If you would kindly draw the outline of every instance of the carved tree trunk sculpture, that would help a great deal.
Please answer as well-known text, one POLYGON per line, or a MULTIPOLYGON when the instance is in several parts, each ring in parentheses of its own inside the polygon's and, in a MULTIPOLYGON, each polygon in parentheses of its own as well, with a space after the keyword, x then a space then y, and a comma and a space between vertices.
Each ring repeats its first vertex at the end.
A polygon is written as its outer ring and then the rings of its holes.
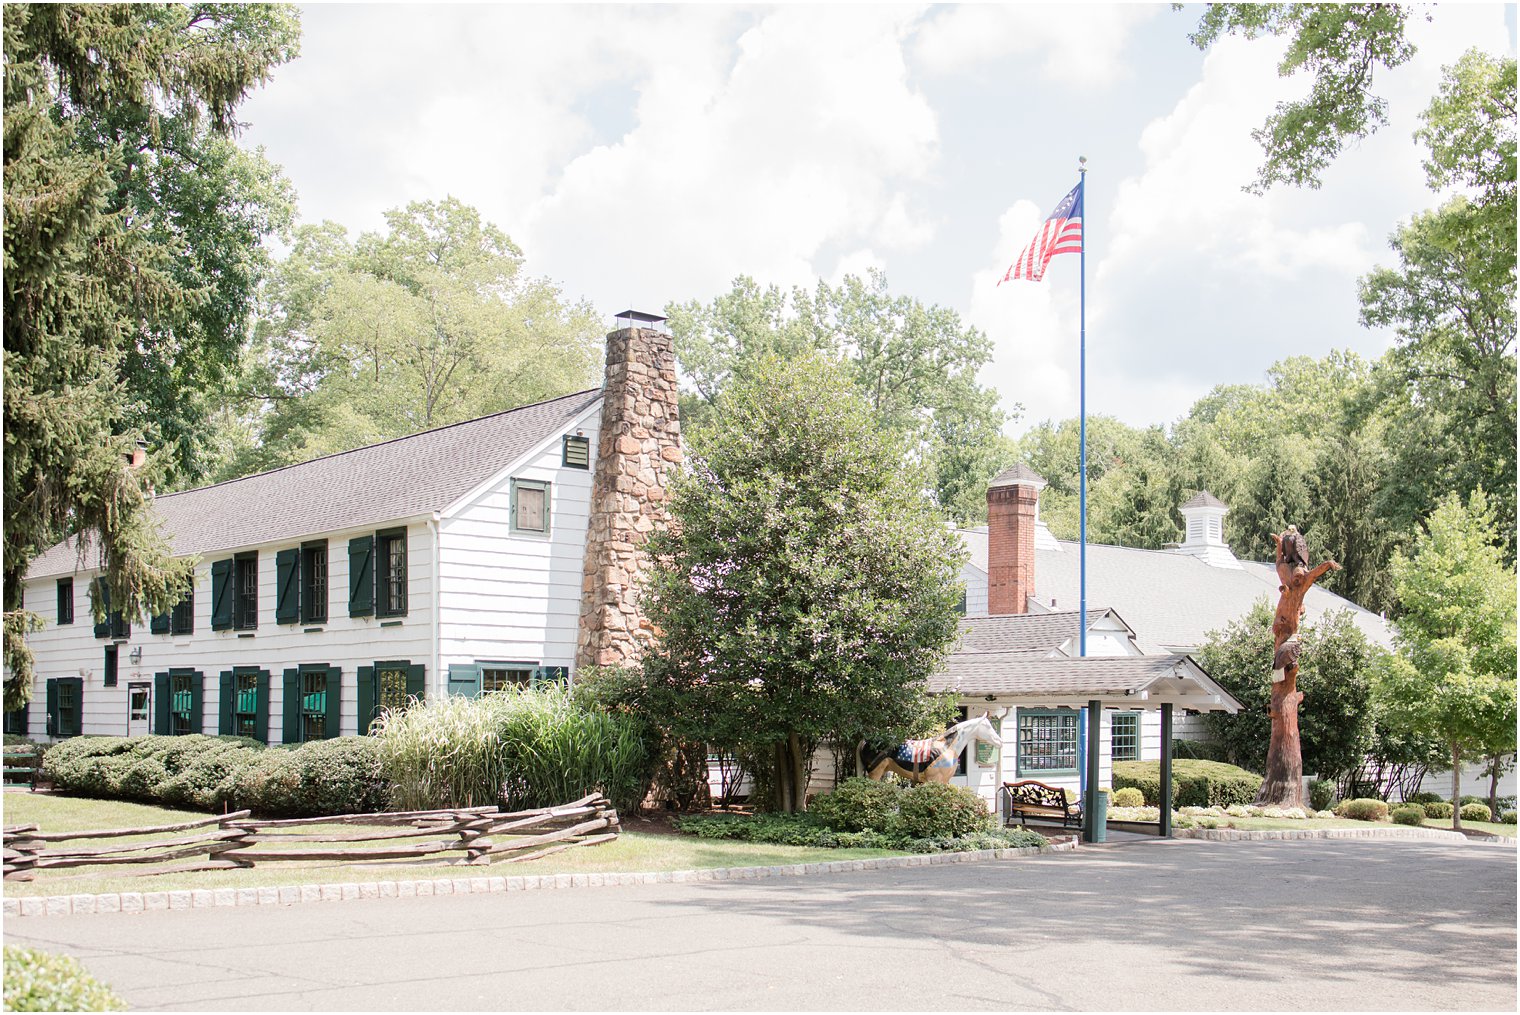
POLYGON ((1276 545, 1276 568, 1280 581, 1280 597, 1272 628, 1274 636, 1273 684, 1270 703, 1271 731, 1265 777, 1254 801, 1260 806, 1305 807, 1302 778, 1303 770, 1297 708, 1305 696, 1297 688, 1299 648, 1298 634, 1305 596, 1316 581, 1329 571, 1341 569, 1335 561, 1327 561, 1312 570, 1308 570, 1303 539, 1291 525, 1287 532, 1272 537, 1276 545))

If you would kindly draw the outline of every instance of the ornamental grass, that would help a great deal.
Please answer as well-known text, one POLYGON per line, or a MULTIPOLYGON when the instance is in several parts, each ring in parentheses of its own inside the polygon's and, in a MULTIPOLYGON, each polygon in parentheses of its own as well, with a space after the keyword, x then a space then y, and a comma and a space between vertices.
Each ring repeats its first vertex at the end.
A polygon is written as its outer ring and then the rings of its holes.
POLYGON ((377 731, 385 770, 393 785, 393 807, 404 810, 501 805, 513 810, 555 806, 600 791, 621 811, 638 807, 652 775, 651 753, 633 720, 588 706, 560 687, 501 690, 476 698, 453 696, 431 699, 400 712, 383 713, 377 731))

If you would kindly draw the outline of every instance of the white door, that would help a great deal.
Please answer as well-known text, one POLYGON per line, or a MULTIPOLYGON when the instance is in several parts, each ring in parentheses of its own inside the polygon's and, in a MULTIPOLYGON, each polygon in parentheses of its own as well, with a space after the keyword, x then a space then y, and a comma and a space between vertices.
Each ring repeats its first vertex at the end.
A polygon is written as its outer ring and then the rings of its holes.
POLYGON ((127 736, 148 735, 151 731, 151 684, 146 682, 128 684, 128 709, 127 736))

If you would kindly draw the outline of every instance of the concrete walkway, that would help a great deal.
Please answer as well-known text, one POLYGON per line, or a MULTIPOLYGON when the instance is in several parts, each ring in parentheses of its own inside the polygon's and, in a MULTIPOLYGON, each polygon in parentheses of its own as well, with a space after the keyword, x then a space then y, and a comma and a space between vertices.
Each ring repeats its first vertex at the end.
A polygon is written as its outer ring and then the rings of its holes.
POLYGON ((999 861, 797 878, 348 902, 340 904, 8 920, 6 941, 74 954, 137 1007, 158 1010, 703 1010, 781 1009, 1015 1010, 1514 1010, 1516 1002, 1516 849, 1421 841, 1325 840, 1224 843, 1181 841, 999 861))

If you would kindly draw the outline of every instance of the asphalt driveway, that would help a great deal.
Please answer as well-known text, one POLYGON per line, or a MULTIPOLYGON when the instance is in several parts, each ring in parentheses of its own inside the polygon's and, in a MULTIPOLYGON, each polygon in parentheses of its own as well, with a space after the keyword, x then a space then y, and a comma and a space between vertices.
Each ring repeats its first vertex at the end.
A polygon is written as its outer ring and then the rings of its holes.
POLYGON ((1516 852, 1513 846, 1374 840, 1213 843, 1179 840, 1006 861, 756 881, 712 882, 133 914, 11 919, 5 940, 73 954, 138 1008, 161 1010, 885 1009, 902 1010, 1516 1010, 1516 852))

